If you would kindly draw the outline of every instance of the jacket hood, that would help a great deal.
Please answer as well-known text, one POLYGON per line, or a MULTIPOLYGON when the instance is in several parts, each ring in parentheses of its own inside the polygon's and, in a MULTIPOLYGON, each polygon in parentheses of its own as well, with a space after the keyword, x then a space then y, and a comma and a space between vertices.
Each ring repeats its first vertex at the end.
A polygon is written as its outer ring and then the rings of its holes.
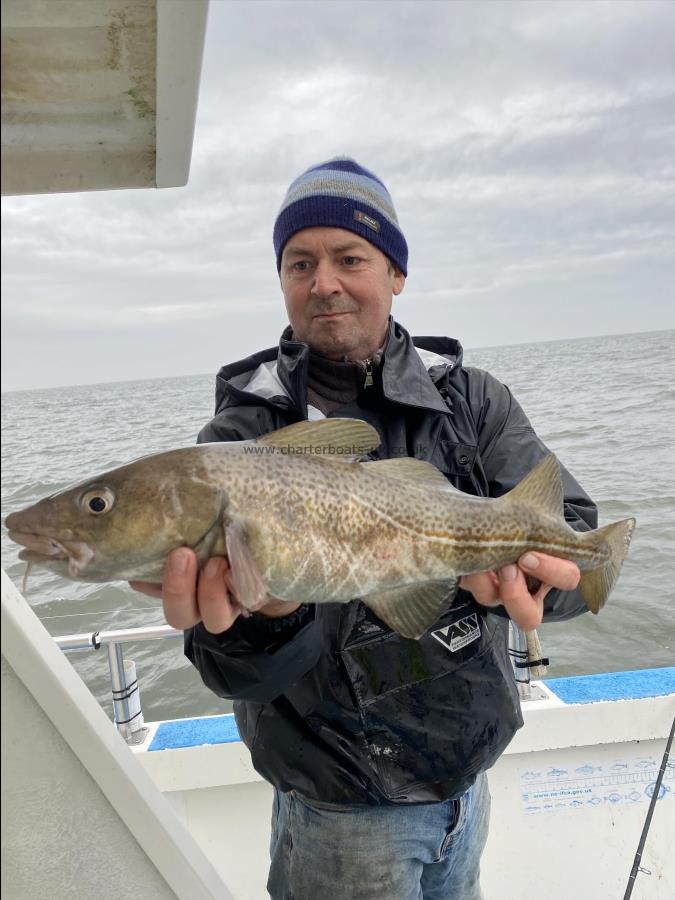
MULTIPOLYGON (((216 376, 216 414, 229 405, 258 404, 262 400, 276 406, 296 406, 300 412, 307 407, 307 370, 309 354, 309 345, 293 339, 290 325, 283 332, 278 347, 269 348, 221 368, 216 376)), ((461 367, 463 352, 460 342, 449 337, 411 337, 399 323, 390 317, 389 332, 382 359, 382 388, 386 398, 397 403, 448 412, 448 403, 440 397, 435 384, 449 372, 461 367)), ((309 418, 323 417, 322 413, 309 406, 309 418)))

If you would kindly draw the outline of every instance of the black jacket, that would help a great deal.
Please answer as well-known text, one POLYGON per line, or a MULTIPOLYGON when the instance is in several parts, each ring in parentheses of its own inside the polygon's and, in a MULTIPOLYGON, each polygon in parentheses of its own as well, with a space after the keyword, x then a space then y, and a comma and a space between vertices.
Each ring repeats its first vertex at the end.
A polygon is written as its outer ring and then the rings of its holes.
MULTIPOLYGON (((209 688, 222 697, 234 698, 237 724, 259 774, 283 791, 294 789, 315 803, 332 805, 427 802, 459 796, 478 774, 495 762, 523 721, 507 650, 508 621, 504 614, 488 613, 461 589, 452 606, 420 641, 401 639, 360 603, 303 606, 284 619, 239 618, 228 632, 211 636, 200 624, 186 633, 185 650, 209 688)), ((377 427, 382 439, 376 459, 402 453, 433 462, 458 489, 479 496, 500 496, 515 486, 547 451, 509 390, 485 371, 462 367, 460 343, 447 338, 412 338, 393 320, 382 364, 371 387, 363 389, 356 401, 335 414, 364 419, 377 427)), ((223 368, 218 375, 216 416, 199 435, 199 441, 229 441, 255 437, 306 417, 308 348, 284 334, 279 346, 223 368)), ((597 527, 595 506, 569 474, 563 470, 566 520, 579 531, 597 527)), ((550 591, 545 603, 547 620, 564 620, 586 610, 578 592, 550 591)))

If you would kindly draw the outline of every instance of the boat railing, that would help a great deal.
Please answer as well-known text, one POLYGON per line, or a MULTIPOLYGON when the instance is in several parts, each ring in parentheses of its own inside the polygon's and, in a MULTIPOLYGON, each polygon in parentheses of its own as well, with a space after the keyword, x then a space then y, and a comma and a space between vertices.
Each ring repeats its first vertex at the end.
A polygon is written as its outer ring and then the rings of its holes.
MULTIPOLYGON (((139 685, 135 662, 124 658, 123 643, 182 638, 184 632, 167 625, 155 626, 65 635, 54 637, 55 644, 64 652, 76 652, 106 649, 108 660, 115 726, 127 743, 134 745, 142 744, 149 730, 145 725, 141 706, 139 685)), ((525 701, 542 697, 542 691, 534 691, 531 683, 529 667, 521 661, 527 658, 527 644, 525 635, 511 623, 509 649, 520 701, 525 701)))
POLYGON ((128 744, 142 744, 149 730, 145 725, 140 700, 140 693, 135 662, 124 658, 123 643, 182 638, 184 632, 167 625, 155 626, 65 635, 54 637, 55 643, 65 652, 73 652, 97 650, 105 647, 108 659, 115 726, 128 744))

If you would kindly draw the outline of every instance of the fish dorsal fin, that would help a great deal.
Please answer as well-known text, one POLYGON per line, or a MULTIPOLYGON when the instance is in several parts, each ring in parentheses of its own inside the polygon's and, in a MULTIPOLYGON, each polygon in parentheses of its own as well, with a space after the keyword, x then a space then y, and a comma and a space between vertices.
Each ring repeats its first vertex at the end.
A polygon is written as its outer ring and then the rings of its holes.
POLYGON ((519 484, 508 493, 499 499, 508 502, 514 501, 534 507, 540 512, 558 519, 564 518, 564 501, 562 481, 559 464, 554 454, 550 453, 542 460, 523 478, 519 484))
POLYGON ((457 590, 457 580, 450 580, 411 585, 362 597, 361 601, 394 631, 406 638, 418 639, 435 623, 443 612, 451 605, 457 590))
POLYGON ((440 471, 431 463, 413 458, 405 457, 385 460, 380 460, 364 463, 369 469, 385 477, 403 480, 407 483, 413 483, 436 489, 455 490, 440 471))
POLYGON ((346 418, 328 418, 316 421, 305 421, 296 423, 260 437, 255 442, 291 455, 316 455, 332 461, 346 460, 351 461, 364 456, 380 444, 380 438, 377 430, 363 420, 346 418))

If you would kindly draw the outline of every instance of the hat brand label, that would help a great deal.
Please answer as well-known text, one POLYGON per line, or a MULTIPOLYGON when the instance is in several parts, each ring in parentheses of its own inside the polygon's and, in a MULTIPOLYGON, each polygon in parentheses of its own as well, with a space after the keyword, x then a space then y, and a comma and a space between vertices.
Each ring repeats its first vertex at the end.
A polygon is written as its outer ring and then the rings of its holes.
POLYGON ((358 210, 354 210, 354 220, 365 225, 376 232, 380 232, 380 224, 377 220, 358 210))

